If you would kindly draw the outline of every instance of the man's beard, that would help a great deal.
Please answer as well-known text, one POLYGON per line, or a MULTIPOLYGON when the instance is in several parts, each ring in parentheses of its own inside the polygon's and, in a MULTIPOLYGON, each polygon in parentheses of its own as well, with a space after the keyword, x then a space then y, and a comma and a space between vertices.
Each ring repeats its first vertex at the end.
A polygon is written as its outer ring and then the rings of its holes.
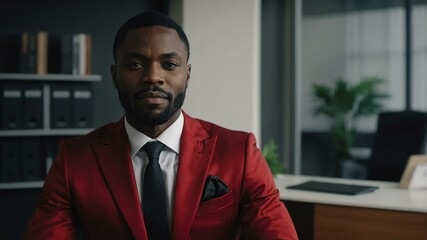
POLYGON ((169 103, 167 107, 163 112, 157 113, 152 112, 144 113, 138 110, 138 108, 129 100, 127 96, 121 93, 120 89, 118 89, 119 98, 121 103, 127 114, 132 114, 135 119, 139 122, 146 125, 158 125, 166 123, 182 106, 185 100, 186 90, 180 93, 174 98, 171 93, 165 91, 159 87, 155 86, 150 90, 154 91, 158 91, 163 93, 167 95, 167 99, 169 103))

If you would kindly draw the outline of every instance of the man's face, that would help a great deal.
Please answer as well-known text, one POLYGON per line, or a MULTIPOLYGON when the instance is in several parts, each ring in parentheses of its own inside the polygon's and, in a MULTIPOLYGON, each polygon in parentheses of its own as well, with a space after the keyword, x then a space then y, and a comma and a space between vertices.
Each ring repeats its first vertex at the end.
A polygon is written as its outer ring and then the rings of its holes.
POLYGON ((177 118, 177 112, 181 107, 184 101, 187 86, 190 76, 191 66, 187 64, 187 49, 175 30, 159 26, 143 27, 129 30, 122 46, 117 49, 117 54, 116 65, 111 68, 112 76, 115 88, 118 90, 120 101, 126 112, 126 115, 130 123, 152 125, 158 125, 166 123, 172 117, 177 118))

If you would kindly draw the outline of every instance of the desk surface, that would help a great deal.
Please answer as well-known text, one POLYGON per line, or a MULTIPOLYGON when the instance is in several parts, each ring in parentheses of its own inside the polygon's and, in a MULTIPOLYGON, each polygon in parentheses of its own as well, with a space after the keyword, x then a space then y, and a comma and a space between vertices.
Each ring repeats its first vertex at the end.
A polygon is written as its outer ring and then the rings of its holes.
POLYGON ((399 188, 399 183, 376 181, 346 179, 311 176, 302 176, 281 174, 276 176, 276 184, 280 192, 280 199, 284 200, 313 203, 329 204, 333 205, 358 207, 403 211, 413 212, 427 213, 427 190, 408 190, 399 188), (373 192, 354 196, 326 193, 288 189, 285 187, 301 183, 309 180, 325 181, 329 182, 349 184, 368 185, 378 186, 380 188, 373 192))

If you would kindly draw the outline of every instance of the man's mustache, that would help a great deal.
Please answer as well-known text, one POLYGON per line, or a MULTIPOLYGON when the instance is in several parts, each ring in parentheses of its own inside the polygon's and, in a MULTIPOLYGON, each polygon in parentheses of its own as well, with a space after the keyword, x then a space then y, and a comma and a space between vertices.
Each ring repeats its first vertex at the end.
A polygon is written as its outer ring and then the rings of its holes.
POLYGON ((161 94, 159 95, 164 95, 167 100, 172 101, 173 97, 172 93, 168 92, 157 85, 153 85, 147 88, 142 89, 138 91, 134 94, 134 98, 138 98, 145 95, 149 92, 157 92, 161 94))

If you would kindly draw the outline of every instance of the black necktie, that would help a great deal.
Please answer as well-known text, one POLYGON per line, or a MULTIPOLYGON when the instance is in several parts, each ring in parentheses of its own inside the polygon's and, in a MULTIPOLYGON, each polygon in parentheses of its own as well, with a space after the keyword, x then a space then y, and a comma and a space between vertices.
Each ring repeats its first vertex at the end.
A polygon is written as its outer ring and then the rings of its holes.
POLYGON ((144 219, 147 231, 148 237, 151 240, 165 240, 169 239, 169 230, 167 216, 166 200, 165 187, 162 172, 158 161, 160 153, 164 146, 161 142, 147 142, 142 148, 147 154, 149 161, 145 171, 143 186, 142 202, 144 219))

